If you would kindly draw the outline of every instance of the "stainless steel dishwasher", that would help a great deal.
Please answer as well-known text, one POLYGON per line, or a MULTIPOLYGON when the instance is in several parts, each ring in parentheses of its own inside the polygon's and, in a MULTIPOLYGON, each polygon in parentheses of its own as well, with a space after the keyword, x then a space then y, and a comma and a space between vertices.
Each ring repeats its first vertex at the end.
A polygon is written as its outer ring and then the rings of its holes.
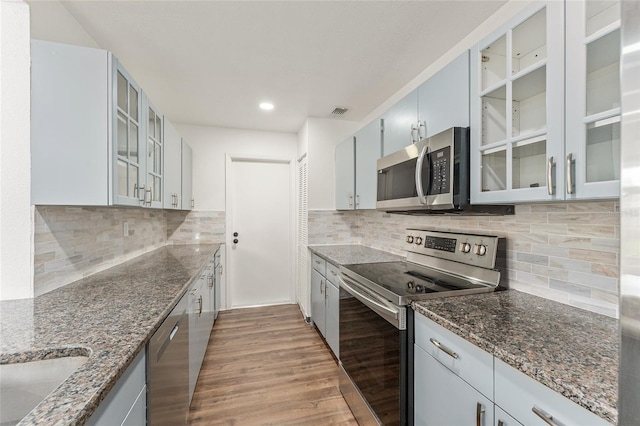
POLYGON ((147 401, 148 413, 148 424, 153 426, 162 425, 186 425, 189 405, 189 323, 187 311, 187 299, 185 295, 155 333, 148 345, 148 397, 147 401))

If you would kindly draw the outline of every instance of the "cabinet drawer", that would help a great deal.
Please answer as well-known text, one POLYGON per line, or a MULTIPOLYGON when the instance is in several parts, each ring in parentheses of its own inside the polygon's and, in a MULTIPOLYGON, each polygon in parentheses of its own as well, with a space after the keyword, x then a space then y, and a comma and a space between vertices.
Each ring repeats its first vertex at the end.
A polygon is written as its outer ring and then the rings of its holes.
POLYGON ((338 277, 339 271, 339 267, 336 266, 331 263, 327 262, 326 263, 326 273, 325 277, 334 285, 339 288, 340 287, 338 277))
POLYGON ((493 356, 425 317, 418 314, 415 318, 415 343, 438 361, 490 399, 493 399, 493 356))
POLYGON ((312 262, 313 268, 321 274, 321 275, 326 276, 326 261, 322 258, 316 254, 312 254, 312 262))
POLYGON ((565 426, 576 425, 587 425, 591 426, 602 425, 610 425, 606 421, 556 392, 496 358, 495 363, 495 403, 522 424, 531 425, 544 425, 548 424, 533 411, 534 407, 549 415, 553 416, 554 421, 565 426))

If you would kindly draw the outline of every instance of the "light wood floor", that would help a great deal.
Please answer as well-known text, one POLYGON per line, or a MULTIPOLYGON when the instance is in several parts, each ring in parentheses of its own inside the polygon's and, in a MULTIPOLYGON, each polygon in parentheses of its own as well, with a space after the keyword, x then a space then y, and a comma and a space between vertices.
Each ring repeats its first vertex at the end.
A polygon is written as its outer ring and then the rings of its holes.
POLYGON ((190 425, 358 425, 338 390, 338 366, 314 328, 303 321, 302 315, 297 305, 281 305, 269 307, 240 309, 221 312, 215 323, 191 405, 189 416, 190 425))

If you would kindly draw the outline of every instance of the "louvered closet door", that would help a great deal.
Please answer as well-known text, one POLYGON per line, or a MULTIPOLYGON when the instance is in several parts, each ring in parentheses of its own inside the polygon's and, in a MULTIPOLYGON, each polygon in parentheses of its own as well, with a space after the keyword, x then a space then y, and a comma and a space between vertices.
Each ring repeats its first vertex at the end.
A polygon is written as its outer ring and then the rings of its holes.
POLYGON ((297 248, 297 301, 302 306, 306 316, 310 316, 309 305, 309 273, 308 266, 309 262, 307 244, 308 246, 308 165, 307 158, 305 157, 298 162, 298 186, 297 209, 297 233, 298 237, 297 248))

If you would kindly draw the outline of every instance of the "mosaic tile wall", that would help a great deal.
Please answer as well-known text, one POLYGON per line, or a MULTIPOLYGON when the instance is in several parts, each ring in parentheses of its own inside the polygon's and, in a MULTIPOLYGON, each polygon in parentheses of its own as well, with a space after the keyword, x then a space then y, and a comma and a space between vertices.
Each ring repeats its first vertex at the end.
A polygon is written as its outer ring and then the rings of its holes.
POLYGON ((225 211, 167 211, 167 240, 168 244, 202 244, 223 243, 225 240, 225 211))
POLYGON ((330 244, 350 242, 359 243, 403 255, 402 245, 404 230, 413 226, 437 229, 469 230, 506 235, 508 243, 509 286, 518 290, 612 317, 618 317, 620 217, 618 202, 577 202, 573 203, 534 204, 516 206, 516 214, 512 216, 493 217, 463 216, 413 216, 395 215, 372 211, 337 212, 331 211, 309 211, 309 244, 330 244))
POLYGON ((167 223, 165 211, 128 208, 36 206, 34 218, 34 292, 36 296, 113 266, 162 246, 167 243, 167 223), (128 222, 128 236, 124 237, 124 222, 128 222))

